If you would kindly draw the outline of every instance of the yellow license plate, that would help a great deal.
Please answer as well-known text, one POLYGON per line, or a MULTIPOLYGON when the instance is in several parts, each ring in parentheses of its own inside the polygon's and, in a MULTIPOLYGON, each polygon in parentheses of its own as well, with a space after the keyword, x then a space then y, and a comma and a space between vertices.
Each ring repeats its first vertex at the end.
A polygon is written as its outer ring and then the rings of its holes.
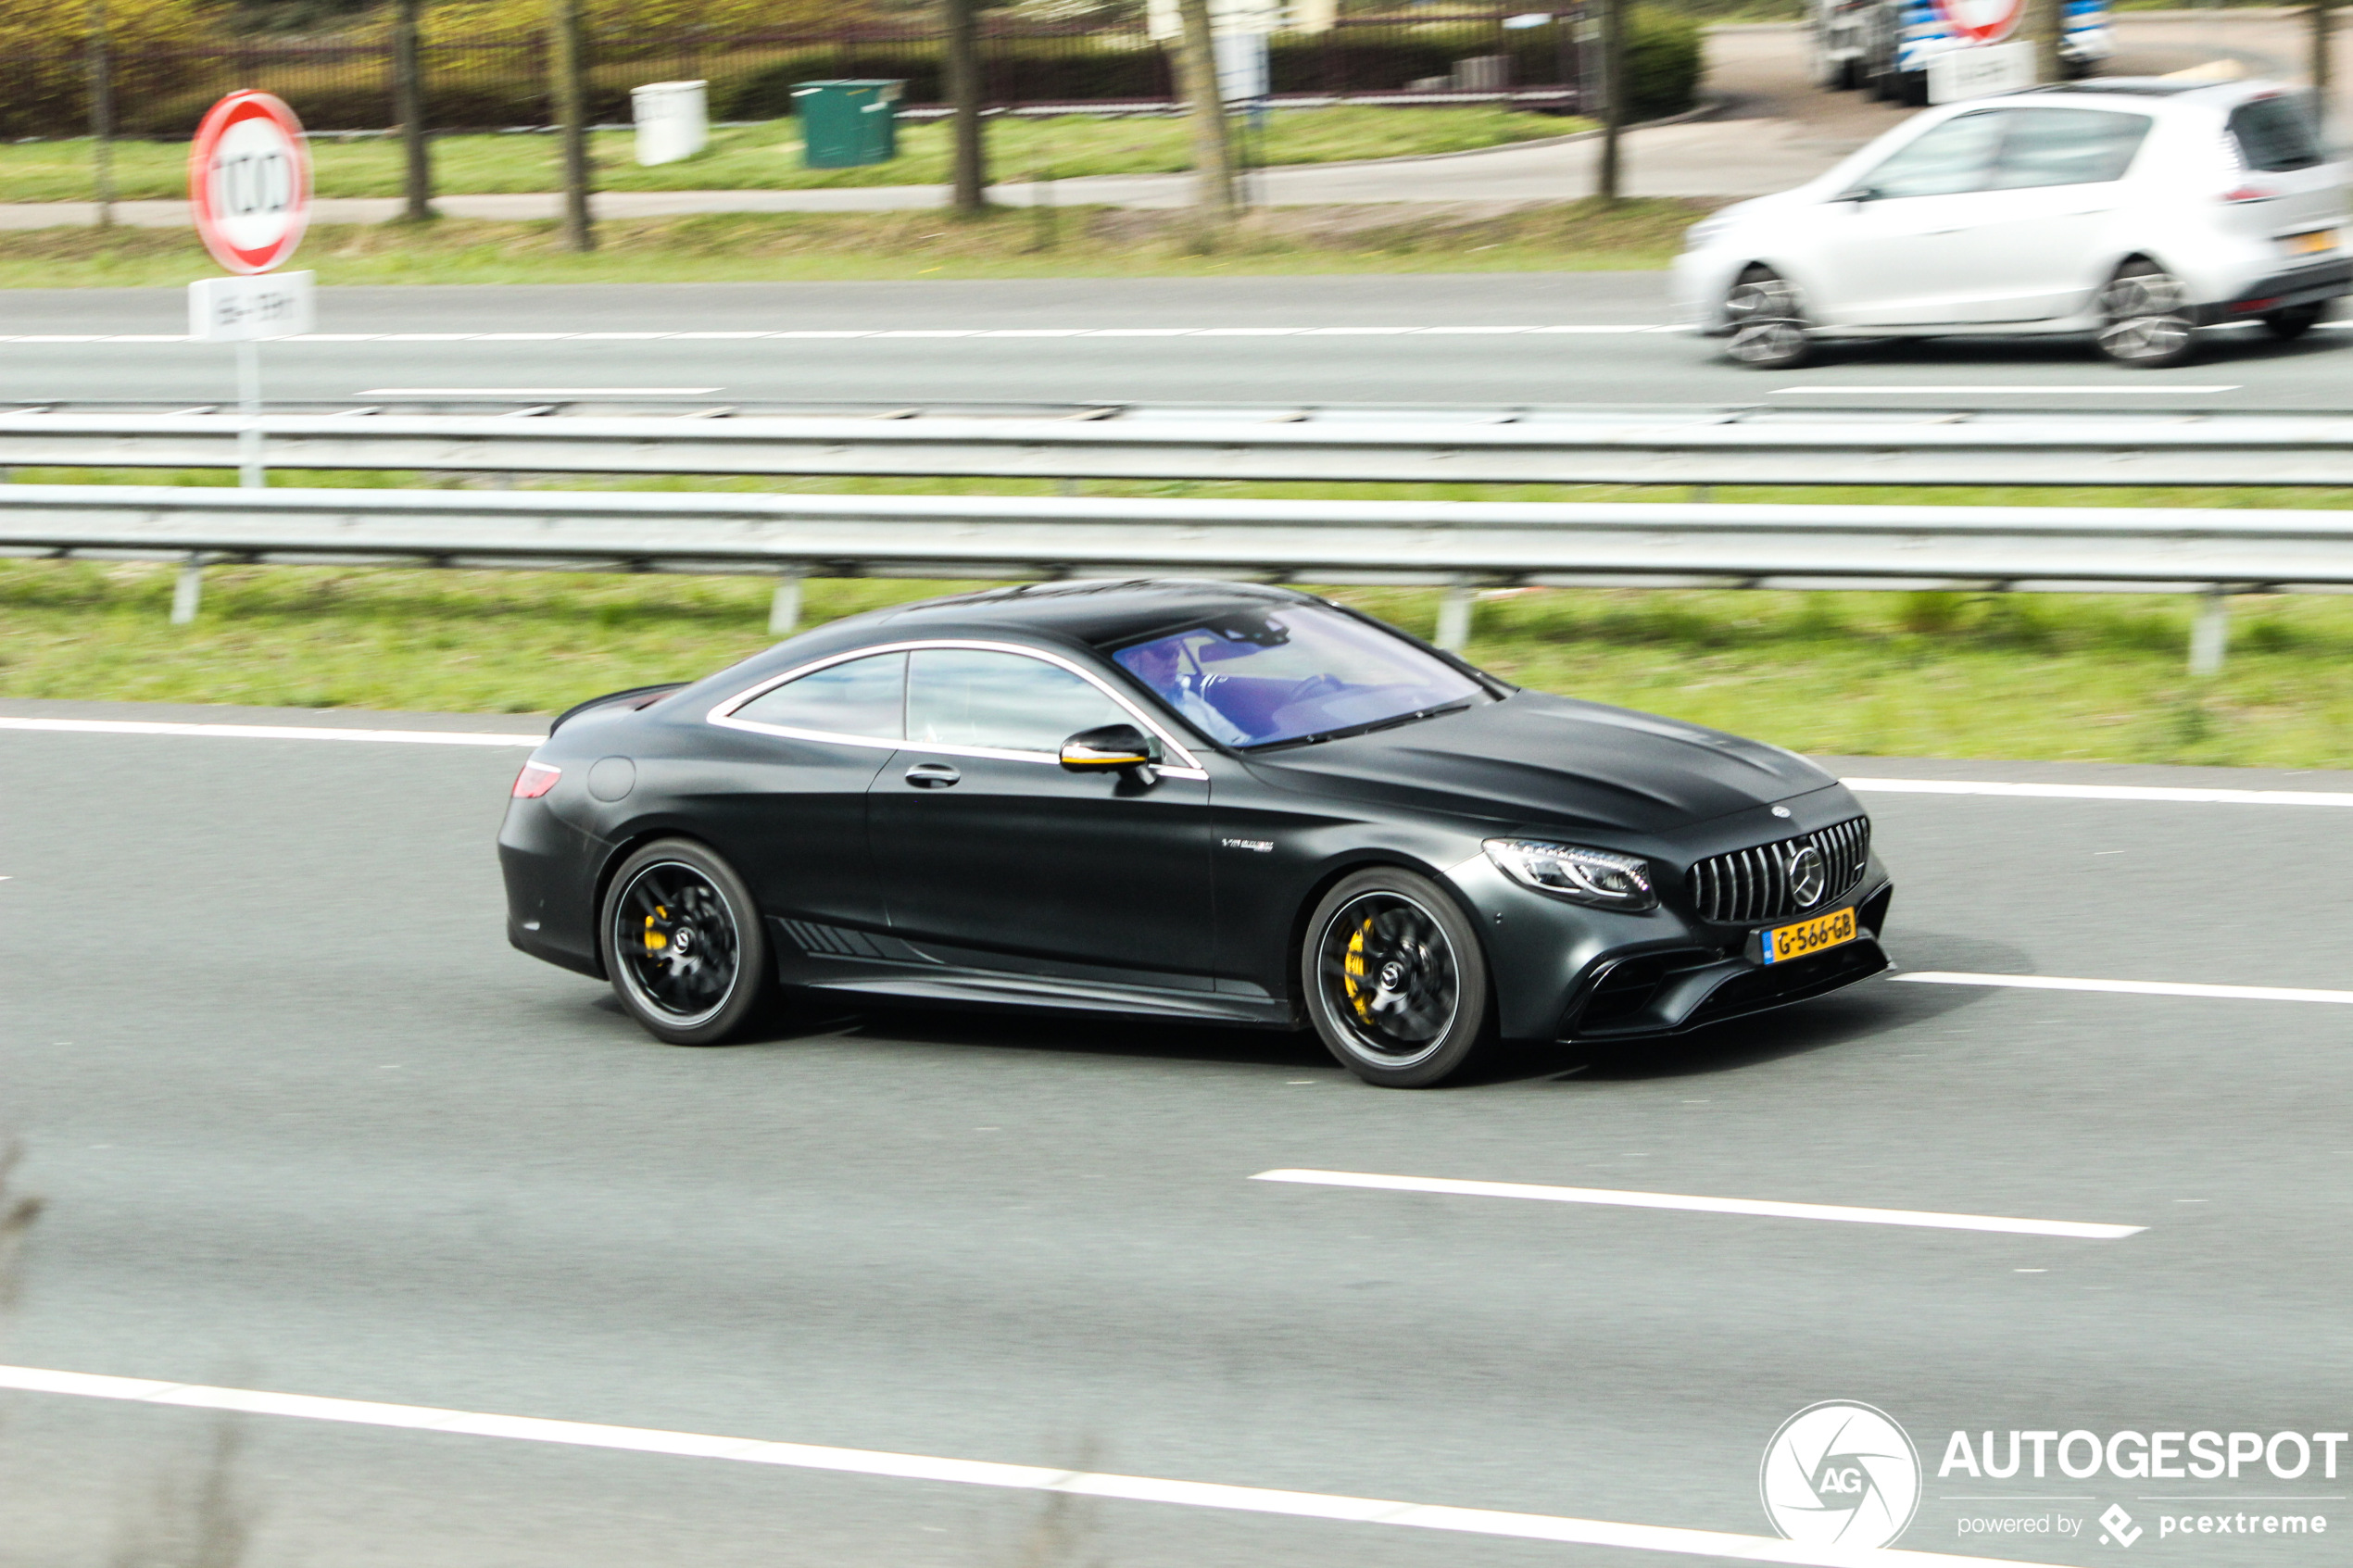
POLYGON ((2310 254, 2323 252, 2337 248, 2338 235, 2335 230, 2322 230, 2285 236, 2282 242, 2286 251, 2291 254, 2310 254))
POLYGON ((1761 960, 1767 964, 1793 960, 1849 942, 1856 936, 1856 912, 1852 907, 1804 922, 1760 932, 1761 960))

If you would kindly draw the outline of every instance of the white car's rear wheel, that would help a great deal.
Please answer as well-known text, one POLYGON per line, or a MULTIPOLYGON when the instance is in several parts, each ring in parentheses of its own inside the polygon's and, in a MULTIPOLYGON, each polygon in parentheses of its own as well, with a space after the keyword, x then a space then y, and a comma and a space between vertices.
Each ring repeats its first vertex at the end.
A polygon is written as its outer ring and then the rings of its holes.
POLYGON ((2185 284, 2153 262, 2139 260, 2126 263, 2104 289, 2100 300, 2103 323, 2097 337, 2098 349, 2109 359, 2137 368, 2162 369, 2185 362, 2193 353, 2195 323, 2185 284))
POLYGON ((1723 313, 1730 328, 1730 355, 1745 365, 1763 370, 1793 369, 1810 359, 1813 349, 1800 295, 1793 285, 1768 268, 1755 265, 1743 271, 1728 295, 1723 313))

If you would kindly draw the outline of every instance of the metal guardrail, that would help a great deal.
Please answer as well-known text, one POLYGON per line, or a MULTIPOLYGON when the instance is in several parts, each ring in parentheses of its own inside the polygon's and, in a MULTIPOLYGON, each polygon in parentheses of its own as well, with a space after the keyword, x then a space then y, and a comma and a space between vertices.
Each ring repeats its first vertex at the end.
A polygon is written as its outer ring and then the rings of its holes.
POLYGON ((2339 415, 2027 414, 1751 410, 1602 411, 1340 408, 1244 410, 1098 407, 1062 415, 759 416, 614 417, 377 413, 240 415, 54 412, 0 415, 0 466, 194 469, 237 466, 239 435, 258 427, 268 465, 285 469, 416 471, 1232 481, 1867 485, 2353 486, 2353 417, 2339 415))
POLYGON ((2228 594, 2353 591, 2353 519, 2338 512, 2192 509, 1264 501, 820 495, 720 493, 496 492, 15 485, 0 487, 0 556, 176 558, 186 562, 174 620, 190 619, 208 563, 350 560, 440 566, 766 573, 781 579, 774 624, 790 630, 803 576, 1047 578, 1163 573, 1340 583, 1421 583, 1450 588, 1440 642, 1460 647, 1476 589, 1514 585, 2190 593, 2205 596, 2192 668, 2219 668, 2228 594))

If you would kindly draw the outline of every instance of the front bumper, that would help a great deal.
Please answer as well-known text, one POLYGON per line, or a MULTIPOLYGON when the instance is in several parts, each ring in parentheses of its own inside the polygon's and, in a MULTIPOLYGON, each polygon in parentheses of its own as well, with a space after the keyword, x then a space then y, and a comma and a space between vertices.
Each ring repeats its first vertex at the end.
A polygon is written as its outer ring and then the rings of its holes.
POLYGON ((2270 310, 2322 302, 2353 293, 2353 258, 2334 258, 2271 274, 2244 288, 2228 300, 2196 307, 2195 320, 2199 326, 2258 318, 2270 310))
POLYGON ((1754 943, 1743 941, 1731 949, 1694 947, 1616 955, 1596 963, 1583 977, 1562 1017, 1556 1036, 1564 1040, 1590 1041, 1641 1038, 1677 1034, 1816 997, 1885 971, 1891 962, 1879 940, 1893 897, 1892 882, 1869 878, 1856 889, 1857 935, 1846 944, 1807 957, 1768 965, 1748 957, 1754 943))

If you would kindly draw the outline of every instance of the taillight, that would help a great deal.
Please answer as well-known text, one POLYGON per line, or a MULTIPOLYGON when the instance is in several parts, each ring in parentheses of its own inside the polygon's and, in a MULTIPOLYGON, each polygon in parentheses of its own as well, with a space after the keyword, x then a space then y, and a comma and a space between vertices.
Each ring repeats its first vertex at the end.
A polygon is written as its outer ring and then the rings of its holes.
POLYGON ((560 769, 534 761, 527 761, 517 775, 511 790, 511 797, 521 799, 534 799, 546 796, 560 777, 560 769))
POLYGON ((2273 199, 2278 193, 2266 189, 2250 185, 2241 185, 2223 193, 2219 199, 2230 203, 2254 202, 2273 199))

